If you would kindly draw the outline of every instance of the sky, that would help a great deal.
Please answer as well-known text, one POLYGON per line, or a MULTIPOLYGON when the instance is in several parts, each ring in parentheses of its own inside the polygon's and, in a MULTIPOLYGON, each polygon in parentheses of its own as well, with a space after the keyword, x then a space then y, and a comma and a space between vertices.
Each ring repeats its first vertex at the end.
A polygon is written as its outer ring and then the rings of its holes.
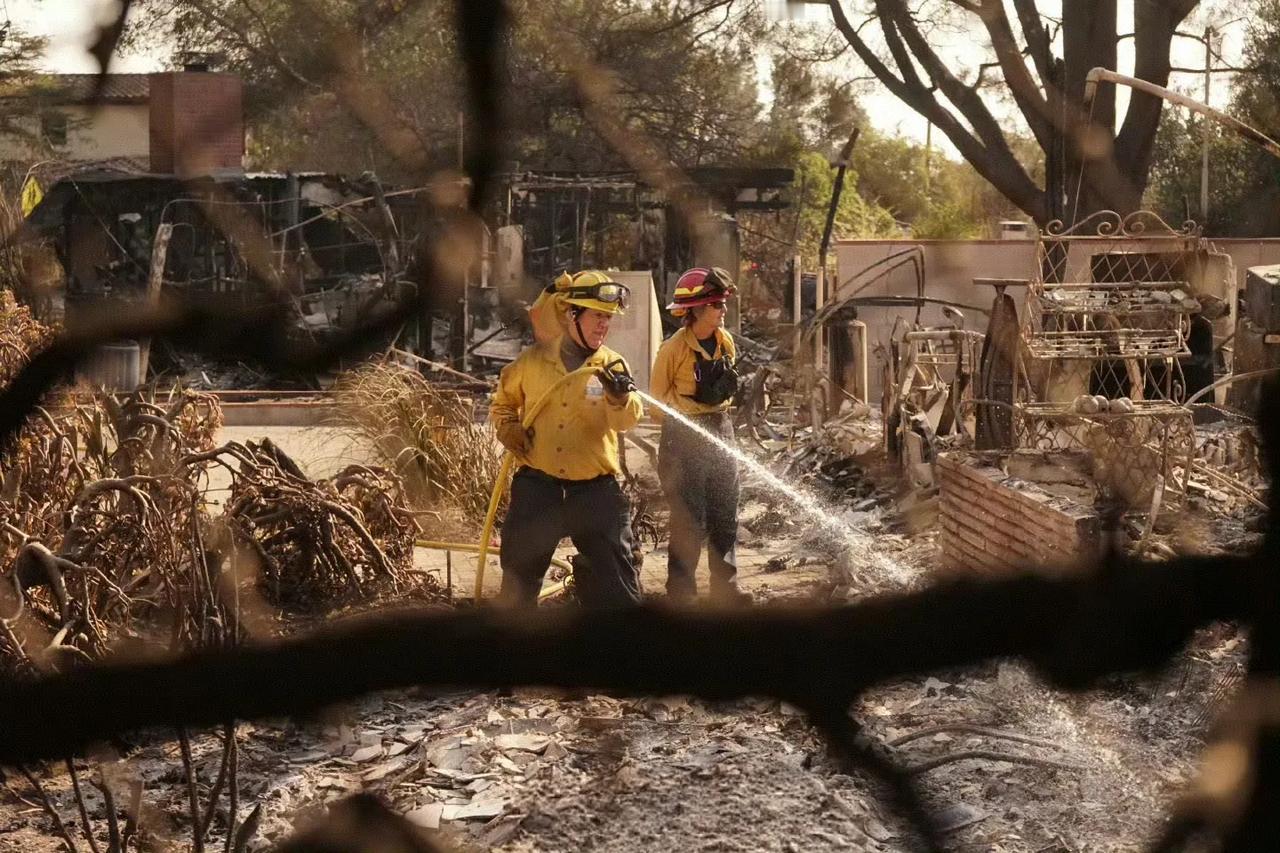
MULTIPOLYGON (((1179 29, 1202 34, 1206 24, 1212 23, 1223 33, 1218 53, 1233 66, 1239 64, 1247 32, 1247 20, 1239 16, 1243 7, 1247 9, 1249 0, 1203 0, 1179 29)), ((894 131, 922 142, 925 138, 927 122, 878 83, 859 89, 860 102, 877 129, 894 131)), ((953 67, 975 67, 990 57, 985 30, 975 23, 976 28, 965 32, 933 31, 930 42, 939 55, 953 63, 953 67)), ((1185 38, 1174 38, 1171 48, 1172 66, 1203 69, 1205 57, 1203 43, 1185 38)), ((798 26, 831 25, 831 14, 825 4, 789 4, 788 14, 798 26)), ((1168 87, 1204 101, 1203 74, 1176 73, 1172 77, 1168 87)), ((1230 74, 1214 73, 1210 91, 1209 104, 1222 109, 1230 99, 1230 74)), ((1117 69, 1120 73, 1131 74, 1133 69, 1133 40, 1119 42, 1117 69)), ((1131 31, 1133 0, 1119 0, 1117 28, 1122 33, 1131 31)), ((1060 17, 1062 0, 1038 0, 1037 6, 1045 16, 1060 17)), ((953 158, 959 159, 959 154, 943 135, 935 132, 932 136, 933 143, 953 158)), ((1122 120, 1129 98, 1127 87, 1117 87, 1117 117, 1122 120)), ((857 0, 845 0, 844 7, 851 20, 857 26, 857 0)), ((1016 108, 994 109, 998 118, 1015 122, 1016 108)), ((847 71, 852 74, 866 73, 851 65, 847 71)), ((1054 47, 1060 56, 1060 41, 1054 47)), ((1010 8, 1011 21, 1017 18, 1010 8)))
MULTIPOLYGON (((42 70, 64 73, 89 73, 98 71, 96 61, 86 52, 100 20, 110 20, 117 7, 116 0, 0 0, 0 15, 7 15, 14 27, 30 34, 47 37, 49 45, 40 63, 42 70)), ((146 72, 159 70, 170 51, 162 44, 150 55, 120 56, 111 69, 118 72, 146 72)))
MULTIPOLYGON (((16 28, 49 38, 48 48, 40 63, 43 70, 66 73, 97 71, 96 64, 86 49, 100 20, 110 18, 116 7, 116 0, 0 0, 0 15, 7 15, 16 28)), ((878 129, 899 133, 923 142, 927 122, 880 86, 870 84, 859 91, 862 104, 878 129)), ((1220 26, 1224 34, 1221 53, 1228 62, 1238 63, 1246 34, 1247 21, 1236 17, 1243 4, 1238 0, 1204 0, 1182 28, 1199 33, 1209 21, 1220 26)), ((985 57, 985 33, 962 32, 940 33, 932 36, 938 50, 960 66, 976 66, 985 57)), ((118 72, 144 72, 160 70, 169 58, 170 46, 160 43, 143 53, 117 57, 111 69, 118 72)), ((1204 48, 1198 41, 1176 38, 1173 44, 1173 65, 1203 68, 1204 48)), ((830 22, 830 11, 821 5, 791 5, 791 14, 799 18, 798 25, 804 27, 830 22)), ((1203 75, 1175 74, 1170 86, 1203 100, 1203 75)), ((1222 108, 1229 99, 1230 75, 1215 74, 1209 103, 1222 108)), ((1126 73, 1132 71, 1132 39, 1120 42, 1119 71, 1126 73)), ((1120 0, 1121 32, 1130 28, 1132 0, 1120 0)), ((958 159, 958 154, 942 134, 934 133, 933 140, 940 150, 958 159)), ((1060 0, 1039 0, 1042 11, 1053 16, 1060 8, 1060 0)), ((1129 91, 1121 86, 1118 91, 1118 114, 1122 117, 1129 91)), ((1016 121, 1011 108, 999 117, 1009 121, 1016 121)), ((786 4, 781 0, 771 0, 781 13, 786 4)), ((832 69, 839 72, 858 73, 854 67, 832 69)), ((762 65, 762 76, 767 80, 767 65, 762 65)), ((845 7, 852 10, 855 4, 850 0, 845 7)))

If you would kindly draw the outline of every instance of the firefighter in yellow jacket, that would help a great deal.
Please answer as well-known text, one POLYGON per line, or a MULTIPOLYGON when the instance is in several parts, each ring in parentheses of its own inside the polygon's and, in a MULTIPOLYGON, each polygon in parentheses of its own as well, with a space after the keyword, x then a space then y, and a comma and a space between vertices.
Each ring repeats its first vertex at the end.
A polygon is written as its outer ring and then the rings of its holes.
MULTIPOLYGON (((739 486, 736 462, 711 442, 676 419, 657 411, 654 416, 662 422, 658 473, 671 510, 669 534, 667 592, 674 599, 692 599, 696 594, 696 571, 704 540, 708 545, 711 598, 724 603, 742 603, 750 597, 737 589, 735 556, 739 486)), ((723 328, 728 298, 736 291, 729 273, 719 268, 694 268, 679 278, 669 311, 683 319, 684 326, 661 345, 651 372, 651 394, 712 434, 730 443, 735 439, 729 409, 737 387, 736 348, 731 334, 723 328)))
POLYGON ((600 271, 561 275, 539 301, 550 302, 561 315, 564 333, 526 348, 515 361, 502 370, 489 415, 501 443, 514 455, 519 465, 513 479, 509 505, 501 533, 502 601, 510 605, 534 606, 557 543, 568 535, 585 560, 575 566, 574 582, 579 599, 588 606, 617 607, 640 602, 638 574, 631 557, 630 504, 619 484, 619 433, 636 426, 643 411, 626 361, 604 344, 612 319, 624 311, 629 290, 600 271), (539 407, 531 425, 523 422, 534 406, 539 407))

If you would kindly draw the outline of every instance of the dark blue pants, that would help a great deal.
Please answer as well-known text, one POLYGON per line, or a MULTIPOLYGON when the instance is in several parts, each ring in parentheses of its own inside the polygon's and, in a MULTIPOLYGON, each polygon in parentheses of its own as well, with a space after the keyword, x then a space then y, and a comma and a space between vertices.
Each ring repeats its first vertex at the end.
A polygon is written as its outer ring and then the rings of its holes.
MULTIPOLYGON (((704 541, 708 544, 711 597, 731 597, 737 593, 735 551, 738 521, 739 479, 736 461, 706 439, 668 416, 664 421, 659 446, 659 477, 670 507, 667 593, 674 598, 691 598, 697 594, 696 571, 704 541)), ((734 434, 731 419, 727 412, 695 417, 696 424, 732 444, 734 434)))
POLYGON ((542 583, 558 543, 567 535, 585 560, 575 562, 574 583, 576 595, 584 605, 594 607, 623 607, 641 602, 638 572, 631 559, 630 502, 612 474, 582 481, 559 479, 527 466, 519 469, 513 478, 510 501, 501 532, 500 560, 502 568, 501 602, 513 606, 535 606, 542 583))

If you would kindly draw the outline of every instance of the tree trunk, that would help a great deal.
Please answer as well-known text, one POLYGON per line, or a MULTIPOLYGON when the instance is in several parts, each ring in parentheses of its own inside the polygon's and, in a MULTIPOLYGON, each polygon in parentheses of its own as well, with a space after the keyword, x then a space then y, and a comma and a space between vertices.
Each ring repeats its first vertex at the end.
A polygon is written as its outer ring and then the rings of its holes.
MULTIPOLYGON (((1067 196, 1069 183, 1070 162, 1067 156, 1067 146, 1066 133, 1062 122, 1051 124, 1050 143, 1045 148, 1045 190, 1046 202, 1044 206, 1047 213, 1046 221, 1035 223, 1042 228, 1051 221, 1065 221, 1067 196)), ((1058 59, 1053 59, 1049 84, 1059 91, 1064 91, 1064 63, 1058 59)))
MULTIPOLYGON (((1170 73, 1170 44, 1178 26, 1196 5, 1196 0, 1169 0, 1163 3, 1139 2, 1134 4, 1135 76, 1163 87, 1168 85, 1170 73)), ((1117 135, 1115 156, 1120 169, 1129 176, 1134 190, 1140 198, 1146 186, 1156 134, 1163 106, 1161 98, 1134 91, 1123 124, 1117 135)))
MULTIPOLYGON (((1114 155, 1116 116, 1116 91, 1113 85, 1098 86, 1091 108, 1083 125, 1070 132, 1066 150, 1066 195, 1063 220, 1069 223, 1077 221, 1097 210, 1118 207, 1118 201, 1132 207, 1123 214, 1137 208, 1131 192, 1116 193, 1103 176, 1114 155)), ((1063 59, 1066 102, 1075 107, 1084 103, 1085 77, 1090 69, 1097 66, 1115 69, 1117 63, 1116 0, 1063 0, 1063 59)))

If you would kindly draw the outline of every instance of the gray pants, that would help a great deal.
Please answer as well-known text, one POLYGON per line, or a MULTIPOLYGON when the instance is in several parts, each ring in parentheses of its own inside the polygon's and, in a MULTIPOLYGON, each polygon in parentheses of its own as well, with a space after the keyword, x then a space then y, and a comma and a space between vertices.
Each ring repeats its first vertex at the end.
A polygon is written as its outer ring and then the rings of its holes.
MULTIPOLYGON (((680 422, 669 417, 664 420, 659 449, 659 476, 670 507, 669 547, 667 593, 674 598, 691 598, 697 593, 696 570, 704 540, 708 545, 711 597, 735 595, 737 570, 735 553, 739 489, 737 463, 722 450, 680 422)), ((727 412, 693 417, 699 426, 731 443, 734 437, 732 421, 727 412)))

